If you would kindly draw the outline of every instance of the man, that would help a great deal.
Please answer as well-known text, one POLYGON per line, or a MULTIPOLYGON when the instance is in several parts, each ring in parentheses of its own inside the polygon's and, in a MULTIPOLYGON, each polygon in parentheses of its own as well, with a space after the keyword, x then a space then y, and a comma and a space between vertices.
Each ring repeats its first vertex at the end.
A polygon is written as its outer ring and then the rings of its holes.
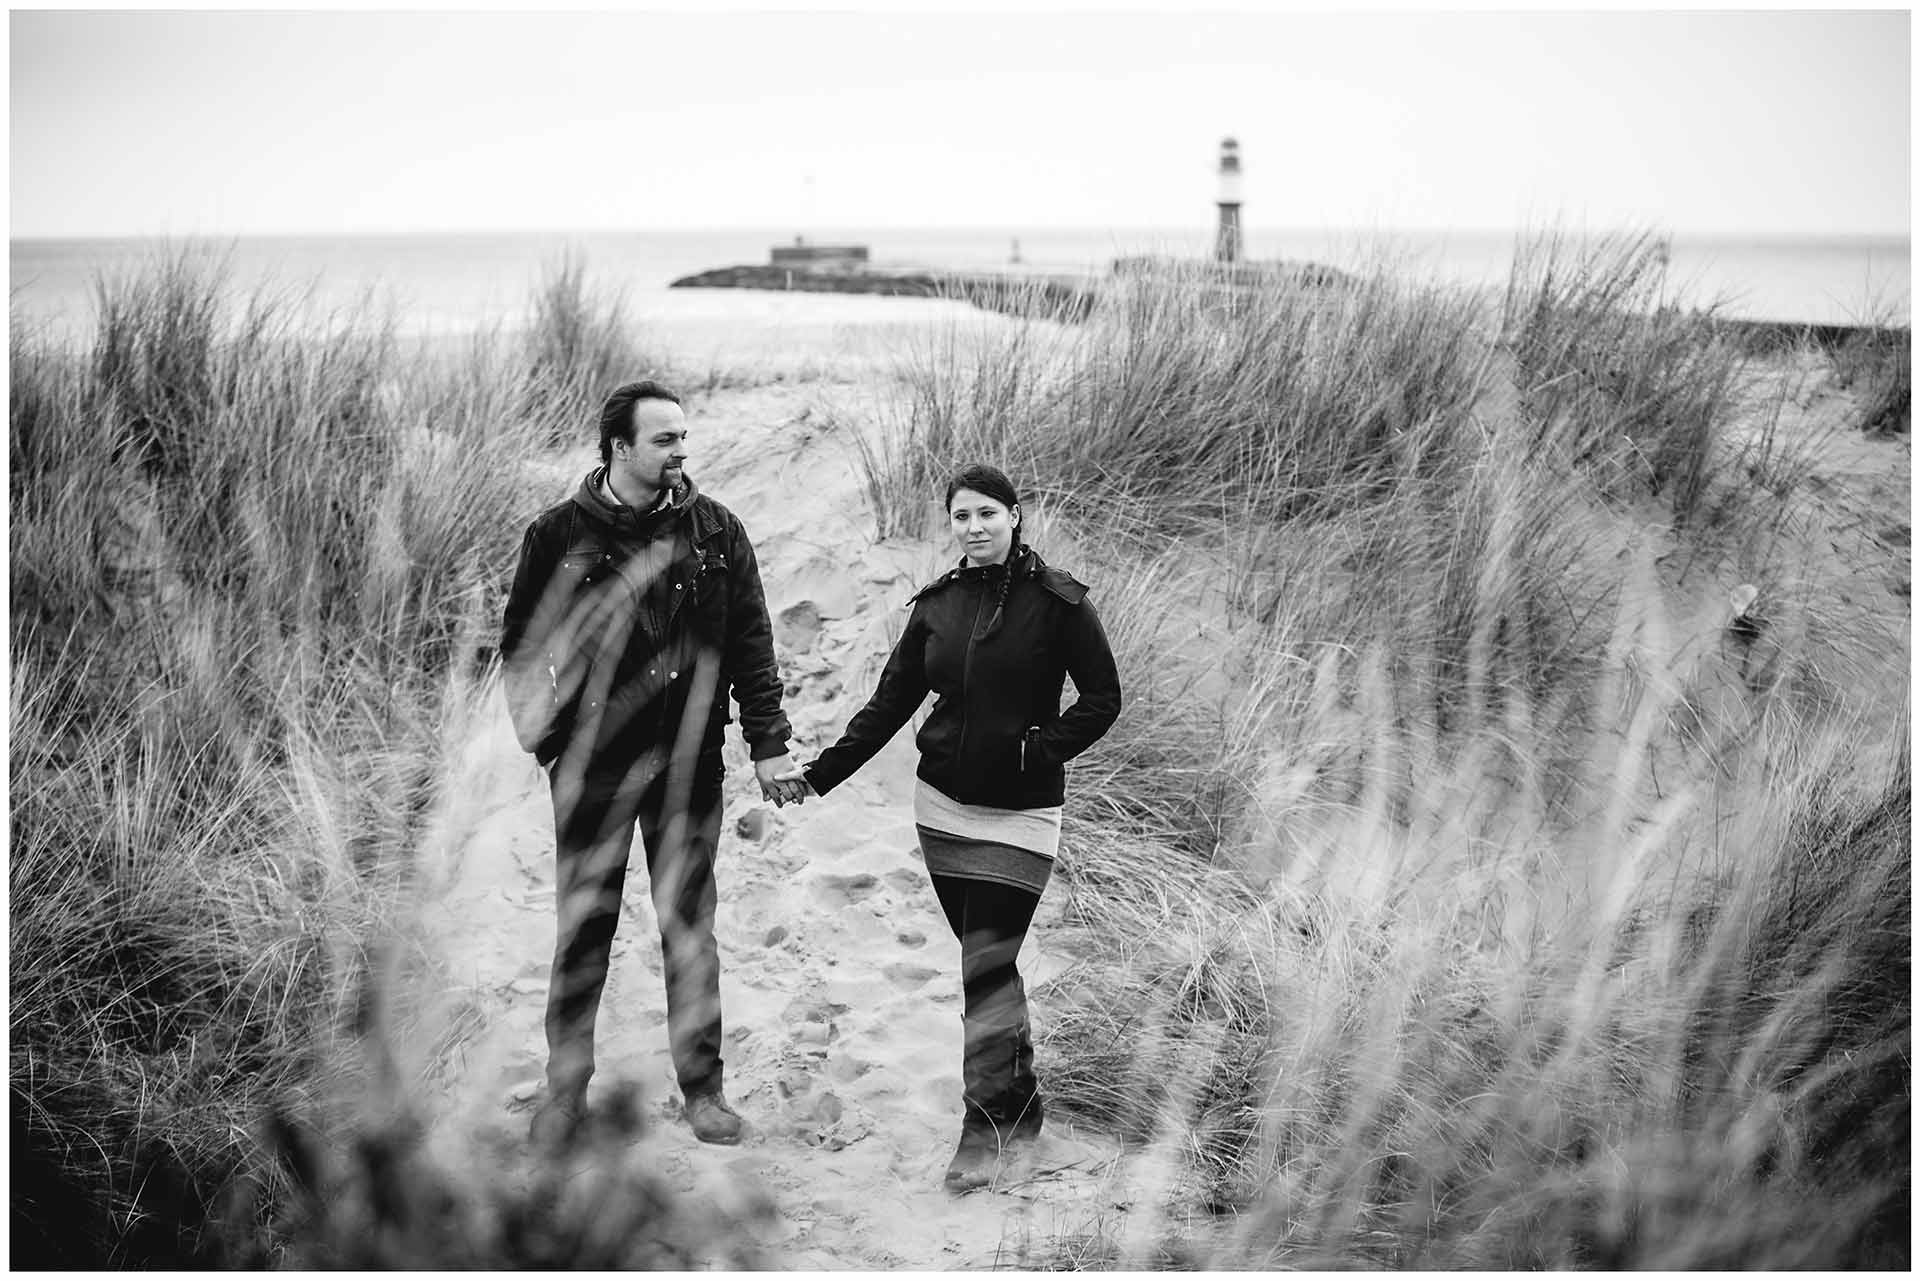
POLYGON ((526 531, 504 617, 501 647, 508 698, 518 740, 548 772, 555 816, 557 937, 547 1002, 547 1093, 532 1122, 532 1140, 543 1149, 563 1147, 578 1131, 593 1065, 594 1031, 634 830, 639 827, 663 946, 670 1045, 689 1125, 703 1142, 736 1143, 742 1122, 723 1094, 713 866, 721 819, 722 742, 731 692, 764 796, 779 804, 804 799, 804 787, 775 777, 792 769, 771 629, 753 547, 740 521, 685 476, 688 428, 677 395, 653 381, 621 385, 605 401, 599 423, 601 466, 590 473, 570 500, 542 512, 526 531))

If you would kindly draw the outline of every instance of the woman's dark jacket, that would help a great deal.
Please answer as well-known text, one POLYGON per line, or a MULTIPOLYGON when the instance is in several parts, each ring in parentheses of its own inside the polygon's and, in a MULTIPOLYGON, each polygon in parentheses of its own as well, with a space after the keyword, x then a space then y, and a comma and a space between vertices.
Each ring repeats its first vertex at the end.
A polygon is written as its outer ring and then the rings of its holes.
POLYGON ((571 748, 590 772, 626 772, 644 755, 689 748, 716 772, 730 693, 739 703, 742 734, 755 761, 783 755, 790 734, 756 555, 740 520, 685 479, 670 507, 645 513, 607 501, 599 492, 597 471, 589 475, 571 499, 540 514, 527 529, 504 613, 501 646, 509 708, 520 745, 544 765, 571 748))
POLYGON ((870 760, 934 692, 938 700, 917 735, 920 778, 959 802, 1012 809, 1058 806, 1064 801, 1064 763, 1097 741, 1117 719, 1122 701, 1115 661, 1086 586, 1064 571, 1048 567, 1032 549, 1021 546, 1011 558, 1011 580, 1002 602, 1001 586, 1008 566, 957 567, 921 590, 913 600, 911 614, 867 704, 854 716, 840 739, 805 768, 810 786, 824 795, 870 760), (1078 700, 1063 713, 1060 706, 1065 677, 1072 676, 1078 700))

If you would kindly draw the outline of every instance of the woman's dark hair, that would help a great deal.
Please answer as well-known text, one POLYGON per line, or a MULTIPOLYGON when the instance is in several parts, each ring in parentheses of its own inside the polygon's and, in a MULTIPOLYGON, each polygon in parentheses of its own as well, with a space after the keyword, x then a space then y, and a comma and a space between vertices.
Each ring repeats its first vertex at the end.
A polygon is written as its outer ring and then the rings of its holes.
POLYGON ((946 488, 944 503, 950 509, 954 495, 961 489, 970 489, 994 499, 1011 509, 1020 502, 1010 479, 999 469, 983 463, 974 463, 965 467, 953 476, 946 488))
MULTIPOLYGON (((984 463, 972 463, 956 473, 946 486, 945 505, 950 512, 954 495, 962 489, 971 490, 1001 503, 1011 511, 1019 504, 1019 498, 1011 481, 1001 470, 984 463)), ((989 635, 998 627, 1013 577, 1014 565, 1022 547, 1021 527, 1024 523, 1024 513, 1013 526, 1012 537, 1005 564, 1005 573, 1000 577, 998 598, 994 614, 981 637, 989 635)))
POLYGON ((611 463, 611 444, 616 438, 632 444, 634 437, 633 408, 638 401, 649 399, 665 400, 679 406, 681 402, 678 395, 660 383, 650 379, 626 383, 615 389, 604 402, 599 417, 599 447, 603 463, 611 463))

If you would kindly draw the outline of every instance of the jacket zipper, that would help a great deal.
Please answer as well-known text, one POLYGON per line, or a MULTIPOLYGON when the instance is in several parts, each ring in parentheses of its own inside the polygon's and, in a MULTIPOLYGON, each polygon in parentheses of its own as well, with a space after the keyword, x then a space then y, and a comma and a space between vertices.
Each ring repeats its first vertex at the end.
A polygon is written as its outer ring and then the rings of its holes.
POLYGON ((968 712, 972 661, 979 628, 980 618, 988 592, 983 582, 975 616, 970 627, 968 643, 963 661, 961 700, 962 714, 962 734, 959 753, 959 761, 963 762, 967 759, 966 746, 969 717, 968 712))

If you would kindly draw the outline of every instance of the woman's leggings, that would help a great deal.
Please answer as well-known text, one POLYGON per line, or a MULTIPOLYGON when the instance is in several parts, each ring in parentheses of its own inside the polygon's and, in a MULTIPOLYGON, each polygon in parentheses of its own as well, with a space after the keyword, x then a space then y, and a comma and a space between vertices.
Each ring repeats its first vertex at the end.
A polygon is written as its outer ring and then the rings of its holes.
POLYGON ((1029 890, 973 878, 933 874, 931 880, 948 921, 960 944, 964 1000, 963 1084, 968 1127, 1004 1132, 1021 1119, 1038 1097, 1026 997, 1016 961, 1040 898, 1029 890))

